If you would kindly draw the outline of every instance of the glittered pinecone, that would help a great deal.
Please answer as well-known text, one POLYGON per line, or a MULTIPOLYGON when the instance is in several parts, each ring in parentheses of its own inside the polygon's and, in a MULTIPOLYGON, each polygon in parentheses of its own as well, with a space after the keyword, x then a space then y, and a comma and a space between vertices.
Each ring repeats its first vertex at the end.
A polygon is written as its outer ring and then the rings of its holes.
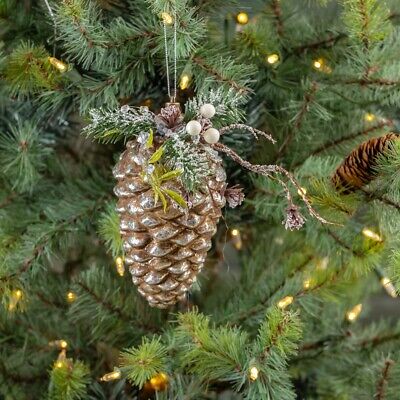
POLYGON ((373 180, 376 175, 377 158, 389 149, 394 140, 398 140, 399 136, 393 133, 390 133, 381 137, 373 138, 363 143, 349 154, 338 168, 332 178, 334 185, 338 188, 349 190, 359 188, 373 180))
MULTIPOLYGON (((118 198, 117 210, 120 216, 120 227, 125 253, 125 261, 140 292, 153 307, 166 308, 185 298, 186 293, 195 281, 198 274, 202 268, 221 214, 221 209, 225 204, 224 193, 226 174, 219 160, 210 161, 210 170, 213 174, 208 179, 206 188, 186 197, 188 206, 185 210, 169 199, 166 212, 159 200, 155 205, 154 191, 143 179, 142 168, 138 159, 140 145, 135 141, 130 141, 115 168, 114 175, 118 182, 114 190, 118 198)), ((184 190, 179 180, 175 179, 167 182, 167 188, 184 195, 184 190)))

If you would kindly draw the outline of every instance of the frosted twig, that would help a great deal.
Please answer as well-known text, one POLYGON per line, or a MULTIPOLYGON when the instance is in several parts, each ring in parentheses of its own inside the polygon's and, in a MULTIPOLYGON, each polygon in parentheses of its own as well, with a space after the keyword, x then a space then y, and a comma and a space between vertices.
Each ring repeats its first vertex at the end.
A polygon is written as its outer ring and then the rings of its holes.
POLYGON ((246 130, 252 134, 257 140, 259 135, 265 138, 273 143, 276 143, 276 141, 272 136, 271 134, 267 133, 244 124, 234 124, 224 127, 219 130, 221 135, 236 129, 240 130, 246 130))
MULTIPOLYGON (((292 174, 282 167, 277 165, 266 165, 252 164, 246 160, 242 159, 237 153, 222 143, 217 143, 212 146, 216 150, 226 154, 240 165, 252 172, 271 178, 273 174, 277 174, 279 173, 285 175, 288 179, 298 190, 299 194, 306 206, 310 214, 315 218, 322 223, 337 225, 326 220, 315 211, 312 206, 301 187, 292 174)), ((289 207, 297 207, 293 204, 290 192, 286 183, 280 179, 275 177, 282 186, 284 190, 289 203, 289 207)))

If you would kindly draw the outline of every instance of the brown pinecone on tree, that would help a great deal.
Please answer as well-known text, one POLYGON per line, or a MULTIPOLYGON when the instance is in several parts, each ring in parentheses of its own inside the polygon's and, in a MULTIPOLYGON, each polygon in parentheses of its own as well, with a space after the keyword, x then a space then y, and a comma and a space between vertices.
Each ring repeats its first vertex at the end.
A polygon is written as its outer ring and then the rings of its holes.
POLYGON ((154 191, 143 178, 143 168, 138 159, 140 152, 140 144, 136 141, 130 141, 114 170, 114 175, 118 182, 114 192, 119 198, 117 209, 120 216, 120 225, 125 255, 125 261, 140 292, 153 307, 166 308, 185 298, 186 293, 195 281, 197 275, 202 268, 208 251, 211 247, 211 240, 216 231, 222 208, 225 204, 224 195, 226 175, 219 159, 210 160, 209 170, 213 172, 208 178, 206 185, 191 195, 185 195, 185 190, 178 179, 169 180, 165 187, 185 197, 188 208, 182 208, 168 197, 166 211, 159 200, 156 204, 154 191))
POLYGON ((373 180, 376 175, 376 167, 378 157, 388 150, 393 142, 399 138, 398 134, 390 133, 384 136, 370 139, 362 144, 348 155, 337 169, 332 178, 334 185, 338 188, 349 190, 359 188, 373 180))

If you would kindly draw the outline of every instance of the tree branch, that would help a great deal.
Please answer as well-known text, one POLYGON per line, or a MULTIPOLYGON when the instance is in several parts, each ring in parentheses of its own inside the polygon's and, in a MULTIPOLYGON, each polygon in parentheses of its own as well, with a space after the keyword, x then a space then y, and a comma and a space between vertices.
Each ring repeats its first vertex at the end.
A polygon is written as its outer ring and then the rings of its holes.
POLYGON ((382 371, 380 380, 378 382, 377 389, 376 393, 374 397, 378 400, 383 400, 385 396, 385 388, 387 384, 388 380, 389 372, 390 368, 396 363, 392 360, 388 358, 385 362, 384 366, 382 371))

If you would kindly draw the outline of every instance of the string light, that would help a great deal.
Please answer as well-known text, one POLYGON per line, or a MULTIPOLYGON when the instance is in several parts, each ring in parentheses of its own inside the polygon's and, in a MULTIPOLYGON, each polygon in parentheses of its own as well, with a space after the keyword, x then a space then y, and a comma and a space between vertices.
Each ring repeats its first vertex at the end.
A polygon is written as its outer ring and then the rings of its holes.
POLYGON ((303 287, 306 291, 307 290, 313 287, 315 283, 314 279, 310 278, 308 278, 303 281, 303 287))
POLYGON ((378 242, 382 242, 383 240, 381 236, 377 233, 368 228, 363 228, 362 233, 364 236, 374 241, 378 242))
POLYGON ((350 322, 352 322, 356 320, 360 314, 362 310, 362 304, 358 304, 355 306, 350 310, 346 313, 346 319, 350 322))
POLYGON ((125 272, 124 261, 122 257, 117 257, 115 260, 116 268, 117 272, 121 277, 124 276, 125 272))
POLYGON ((284 309, 288 307, 291 303, 292 304, 294 299, 293 296, 287 296, 283 298, 277 303, 277 305, 280 309, 284 309))
POLYGON ((242 238, 241 237, 240 230, 236 228, 235 228, 231 230, 232 242, 234 246, 237 250, 241 250, 243 246, 242 238))
POLYGON ((63 73, 67 71, 68 69, 68 65, 62 61, 54 57, 48 57, 48 60, 50 64, 56 68, 59 72, 63 73))
POLYGON ((280 59, 279 55, 275 53, 272 54, 268 55, 267 55, 266 59, 268 63, 272 65, 277 63, 280 59))
POLYGON ((172 25, 174 21, 173 17, 169 14, 167 12, 163 12, 161 13, 161 17, 162 19, 164 24, 168 25, 172 25))
POLYGON ((68 344, 66 340, 60 339, 62 340, 57 340, 51 341, 49 342, 49 346, 54 347, 56 347, 62 350, 62 349, 66 349, 68 346, 68 344))
POLYGON ((249 17, 247 13, 242 11, 243 12, 239 12, 236 16, 236 20, 238 24, 242 25, 246 25, 249 21, 249 17))
POLYGON ((397 298, 397 292, 395 287, 391 281, 388 277, 382 277, 380 281, 383 287, 389 296, 394 297, 392 298, 397 298))
POLYGON ((183 74, 180 79, 180 81, 179 86, 181 90, 184 90, 188 88, 190 83, 190 76, 187 74, 183 74))
POLYGON ((100 379, 100 381, 107 382, 115 380, 121 379, 121 373, 120 369, 116 368, 114 368, 114 371, 104 374, 100 379))
POLYGON ((233 230, 232 228, 231 235, 235 237, 235 236, 239 236, 240 234, 239 230, 235 228, 233 230))
POLYGON ((257 380, 259 375, 259 371, 257 367, 253 366, 252 366, 249 371, 249 379, 253 381, 257 380))
POLYGON ((11 292, 10 301, 8 306, 8 310, 10 311, 14 311, 19 303, 23 296, 23 294, 22 290, 18 289, 16 289, 11 292))
POLYGON ((325 258, 321 258, 316 261, 316 266, 318 270, 326 270, 329 262, 329 257, 323 257, 325 258))
POLYGON ((297 192, 299 196, 306 195, 307 193, 307 189, 303 187, 300 187, 297 192))
POLYGON ((56 359, 55 367, 57 368, 61 368, 65 365, 66 359, 66 349, 62 349, 58 356, 57 361, 56 359))
POLYGON ((323 60, 321 59, 316 59, 318 60, 314 60, 313 64, 314 68, 319 69, 321 69, 323 65, 323 60))
POLYGON ((67 291, 66 298, 68 303, 73 303, 76 299, 77 297, 75 293, 71 291, 69 291, 68 293, 67 291))
POLYGON ((149 382, 153 390, 158 391, 163 391, 167 388, 168 382, 168 376, 164 373, 161 372, 151 378, 149 382))
POLYGON ((374 114, 370 113, 366 113, 364 117, 365 121, 368 122, 373 122, 376 118, 376 116, 374 114))
POLYGON ((321 57, 315 60, 314 60, 312 64, 315 69, 321 72, 328 73, 328 74, 332 72, 332 70, 327 64, 325 59, 321 57))

